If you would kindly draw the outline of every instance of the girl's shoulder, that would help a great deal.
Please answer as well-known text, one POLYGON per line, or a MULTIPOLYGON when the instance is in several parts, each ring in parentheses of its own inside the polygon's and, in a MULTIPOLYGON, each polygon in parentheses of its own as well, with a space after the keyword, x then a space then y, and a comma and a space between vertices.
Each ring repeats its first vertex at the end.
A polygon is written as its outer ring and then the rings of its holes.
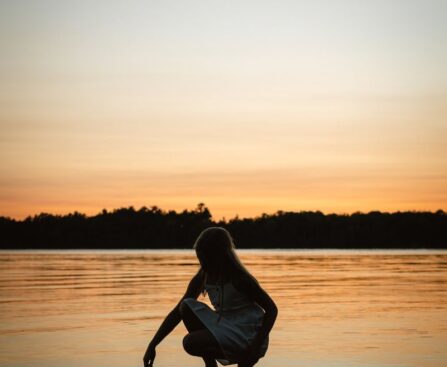
POLYGON ((257 280, 250 274, 248 274, 244 272, 235 272, 232 276, 232 281, 233 285, 238 291, 246 293, 250 292, 255 287, 259 286, 259 284, 257 280))
POLYGON ((201 269, 200 268, 194 277, 198 283, 203 284, 207 279, 207 274, 201 269))

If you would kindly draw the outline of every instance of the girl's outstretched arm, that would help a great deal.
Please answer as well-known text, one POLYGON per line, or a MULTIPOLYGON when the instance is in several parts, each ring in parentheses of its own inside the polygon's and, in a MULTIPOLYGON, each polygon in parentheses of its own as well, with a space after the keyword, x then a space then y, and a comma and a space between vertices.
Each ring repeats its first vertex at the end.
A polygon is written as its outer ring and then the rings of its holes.
POLYGON ((191 280, 184 295, 177 304, 170 312, 166 317, 162 323, 154 336, 148 346, 145 354, 143 360, 145 366, 152 366, 153 362, 155 358, 155 347, 181 322, 181 315, 179 309, 179 307, 183 299, 191 297, 192 298, 197 299, 200 293, 201 289, 202 282, 200 270, 191 280))

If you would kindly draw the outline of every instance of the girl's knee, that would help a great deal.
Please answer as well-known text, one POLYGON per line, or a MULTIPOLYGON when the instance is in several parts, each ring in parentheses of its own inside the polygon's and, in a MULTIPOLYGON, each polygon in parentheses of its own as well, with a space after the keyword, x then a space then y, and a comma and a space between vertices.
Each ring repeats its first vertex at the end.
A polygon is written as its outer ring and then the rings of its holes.
POLYGON ((194 337, 191 336, 191 334, 187 334, 183 339, 183 347, 186 352, 191 355, 195 356, 199 355, 197 353, 197 346, 195 342, 194 341, 194 337))
POLYGON ((188 298, 184 298, 180 303, 179 308, 180 316, 181 314, 182 318, 189 312, 190 312, 190 310, 188 304, 188 298))
POLYGON ((187 306, 188 307, 185 301, 186 300, 182 300, 179 306, 179 310, 180 314, 182 317, 182 319, 186 311, 187 306))

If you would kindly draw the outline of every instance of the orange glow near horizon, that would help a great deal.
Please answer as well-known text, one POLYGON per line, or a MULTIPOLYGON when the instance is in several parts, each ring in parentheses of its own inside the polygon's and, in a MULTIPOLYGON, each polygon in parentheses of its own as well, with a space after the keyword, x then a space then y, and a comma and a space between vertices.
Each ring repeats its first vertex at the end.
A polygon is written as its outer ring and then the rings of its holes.
POLYGON ((88 179, 64 178, 47 188, 47 184, 16 187, 13 190, 24 190, 15 197, 12 190, 8 200, 3 200, 3 210, 17 219, 42 212, 61 214, 76 211, 92 215, 99 213, 103 209, 112 210, 118 208, 132 206, 138 209, 142 206, 150 207, 155 205, 164 210, 193 210, 199 202, 203 202, 210 210, 214 220, 229 219, 237 215, 241 217, 253 217, 266 213, 270 214, 280 210, 288 211, 319 210, 325 213, 351 213, 357 211, 367 212, 373 210, 389 211, 421 210, 436 211, 447 206, 438 200, 443 194, 442 182, 438 182, 427 175, 415 177, 389 172, 388 182, 367 169, 350 175, 336 176, 336 172, 331 176, 326 169, 325 174, 282 170, 256 171, 236 174, 232 176, 217 173, 187 174, 168 174, 141 179, 144 175, 137 175, 140 179, 133 177, 103 180, 90 177, 88 179), (424 188, 431 184, 430 191, 424 188), (203 195, 195 194, 202 191, 203 195))

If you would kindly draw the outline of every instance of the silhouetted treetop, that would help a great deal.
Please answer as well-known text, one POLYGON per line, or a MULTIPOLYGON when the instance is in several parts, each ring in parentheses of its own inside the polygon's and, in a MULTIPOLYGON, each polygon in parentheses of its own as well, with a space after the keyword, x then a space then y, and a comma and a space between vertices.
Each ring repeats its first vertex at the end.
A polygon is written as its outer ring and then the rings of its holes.
POLYGON ((253 218, 240 219, 238 215, 229 220, 213 221, 211 213, 204 203, 200 202, 195 209, 178 212, 173 210, 165 211, 155 205, 136 209, 132 206, 110 210, 104 209, 96 215, 88 216, 77 211, 64 215, 55 215, 45 212, 19 220, 7 217, 0 217, 0 249, 18 249, 33 248, 37 249, 100 248, 138 249, 155 248, 190 248, 200 232, 206 227, 217 225, 226 227, 234 237, 237 247, 242 248, 437 248, 447 248, 447 215, 441 208, 435 212, 411 211, 389 213, 377 211, 365 213, 357 211, 351 214, 325 214, 320 211, 303 211, 297 212, 278 210, 272 214, 263 213, 253 218))

